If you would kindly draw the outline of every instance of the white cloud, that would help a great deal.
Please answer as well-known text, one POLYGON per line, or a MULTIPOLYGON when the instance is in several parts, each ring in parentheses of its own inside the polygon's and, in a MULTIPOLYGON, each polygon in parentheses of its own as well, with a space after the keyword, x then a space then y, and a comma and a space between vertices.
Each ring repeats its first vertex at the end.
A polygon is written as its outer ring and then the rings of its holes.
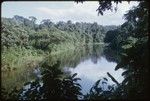
MULTIPOLYGON (((122 18, 125 13, 131 6, 139 4, 136 2, 130 2, 130 4, 127 3, 129 2, 122 2, 122 3, 118 5, 118 10, 115 14, 115 12, 108 11, 104 12, 104 15, 102 16, 98 16, 96 10, 98 7, 98 2, 94 1, 96 2, 89 1, 91 2, 87 2, 76 4, 78 3, 69 4, 73 6, 70 6, 70 8, 57 8, 53 9, 49 7, 41 7, 35 8, 36 12, 37 12, 44 15, 44 19, 50 18, 51 20, 55 22, 62 21, 72 20, 74 22, 96 22, 102 25, 118 25, 123 23, 125 21, 122 18)), ((57 6, 57 3, 56 4, 57 6)))

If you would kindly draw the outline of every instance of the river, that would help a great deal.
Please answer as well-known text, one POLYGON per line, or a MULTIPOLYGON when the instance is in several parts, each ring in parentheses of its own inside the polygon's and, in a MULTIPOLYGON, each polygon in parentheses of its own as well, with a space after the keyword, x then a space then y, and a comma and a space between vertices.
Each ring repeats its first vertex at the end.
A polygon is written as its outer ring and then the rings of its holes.
MULTIPOLYGON (((106 53, 104 55, 104 46, 100 45, 93 45, 91 46, 86 46, 79 49, 69 51, 53 55, 48 56, 47 59, 43 60, 44 61, 48 61, 51 67, 59 61, 58 69, 59 68, 60 68, 65 72, 67 72, 73 75, 75 73, 77 73, 77 77, 81 79, 77 82, 81 85, 81 91, 83 94, 87 94, 90 90, 90 89, 94 84, 97 80, 101 79, 104 77, 108 79, 108 83, 111 84, 116 84, 108 77, 107 72, 109 72, 119 83, 123 81, 123 76, 121 76, 123 69, 118 69, 120 70, 115 71, 115 66, 118 64, 112 59, 112 62, 106 53)), ((2 73, 2 84, 5 88, 9 89, 17 86, 18 87, 22 87, 24 83, 31 81, 32 81, 37 78, 40 77, 41 73, 39 67, 34 67, 36 68, 26 68, 10 72, 4 73, 2 73)), ((110 57, 112 58, 113 55, 110 57)))

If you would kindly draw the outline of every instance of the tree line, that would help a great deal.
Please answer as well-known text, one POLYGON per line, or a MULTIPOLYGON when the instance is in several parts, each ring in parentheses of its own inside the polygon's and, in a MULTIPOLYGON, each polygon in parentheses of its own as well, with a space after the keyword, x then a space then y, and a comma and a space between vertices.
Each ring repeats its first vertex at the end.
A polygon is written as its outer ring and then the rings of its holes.
MULTIPOLYGON (((96 22, 92 23, 79 22, 73 23, 70 20, 66 22, 60 21, 56 23, 53 23, 50 19, 46 19, 42 20, 40 24, 36 23, 37 19, 33 15, 28 18, 22 17, 24 16, 15 15, 14 17, 10 18, 6 18, 2 17, 2 28, 1 32, 2 58, 2 68, 3 66, 6 70, 9 68, 13 68, 11 67, 18 68, 15 63, 21 60, 21 58, 27 58, 30 56, 34 58, 37 57, 42 57, 49 54, 53 52, 62 51, 69 49, 75 49, 75 47, 80 47, 88 44, 99 43, 103 43, 104 38, 107 31, 113 29, 117 28, 117 26, 106 26, 98 25, 96 22)), ((18 63, 22 65, 22 62, 18 63)))
POLYGON ((27 48, 32 48, 44 50, 51 50, 52 47, 58 44, 63 43, 71 43, 74 45, 77 43, 87 44, 88 43, 98 43, 103 42, 103 40, 105 36, 106 31, 109 29, 113 29, 117 27, 118 26, 108 26, 105 28, 104 26, 100 25, 99 26, 96 22, 92 23, 82 23, 84 22, 78 23, 80 22, 72 23, 70 20, 66 22, 61 21, 55 24, 50 19, 46 19, 42 20, 40 24, 36 24, 36 20, 37 20, 35 17, 31 16, 28 19, 21 16, 16 15, 12 18, 2 18, 2 46, 8 48, 12 46, 19 46, 27 48))

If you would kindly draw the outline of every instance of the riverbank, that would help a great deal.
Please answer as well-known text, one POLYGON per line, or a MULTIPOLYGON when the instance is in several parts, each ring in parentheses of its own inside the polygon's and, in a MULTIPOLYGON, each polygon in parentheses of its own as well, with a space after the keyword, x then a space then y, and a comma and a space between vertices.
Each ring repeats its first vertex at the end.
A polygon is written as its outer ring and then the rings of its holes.
MULTIPOLYGON (((87 46, 79 46, 73 47, 73 45, 71 46, 70 47, 68 43, 68 48, 64 47, 64 50, 62 47, 58 47, 62 49, 58 51, 52 51, 52 52, 48 54, 48 52, 43 53, 38 50, 24 49, 21 50, 20 48, 11 48, 6 52, 5 50, 5 55, 3 52, 3 66, 7 66, 6 63, 10 62, 9 63, 9 66, 13 66, 9 68, 11 68, 11 70, 3 70, 2 73, 2 80, 3 78, 2 87, 4 87, 8 91, 17 85, 18 88, 22 86, 25 82, 32 81, 34 78, 33 71, 37 65, 41 66, 39 65, 43 62, 41 61, 47 61, 50 66, 52 66, 58 62, 59 60, 60 65, 58 66, 63 67, 70 67, 74 68, 75 67, 82 61, 86 59, 91 57, 91 55, 96 55, 98 58, 101 53, 101 52, 94 49, 93 48, 93 47, 92 44, 87 46), (10 59, 7 58, 10 57, 10 59), (5 65, 4 63, 5 62, 5 65)), ((102 49, 102 47, 98 47, 97 44, 95 48, 99 49, 98 50, 102 49)))
POLYGON ((78 48, 78 49, 83 47, 86 46, 90 46, 94 44, 95 45, 106 45, 103 43, 90 43, 86 44, 80 43, 80 44, 78 43, 74 45, 71 43, 62 43, 60 44, 59 44, 52 49, 51 52, 39 50, 33 49, 35 48, 28 49, 20 47, 11 47, 8 49, 3 50, 2 55, 2 71, 10 71, 15 70, 19 68, 26 67, 32 68, 33 67, 40 62, 45 58, 49 56, 49 55, 53 56, 51 55, 55 55, 68 51, 72 51, 78 48))
POLYGON ((2 61, 1 70, 5 72, 8 71, 17 70, 15 69, 21 68, 28 67, 32 68, 36 64, 40 62, 46 57, 50 55, 54 55, 62 52, 70 50, 74 50, 76 46, 73 45, 68 43, 69 44, 65 43, 64 43, 62 44, 57 45, 57 47, 55 47, 50 51, 52 52, 47 51, 37 50, 33 48, 29 49, 24 48, 20 47, 11 47, 7 49, 4 49, 2 52, 2 61))

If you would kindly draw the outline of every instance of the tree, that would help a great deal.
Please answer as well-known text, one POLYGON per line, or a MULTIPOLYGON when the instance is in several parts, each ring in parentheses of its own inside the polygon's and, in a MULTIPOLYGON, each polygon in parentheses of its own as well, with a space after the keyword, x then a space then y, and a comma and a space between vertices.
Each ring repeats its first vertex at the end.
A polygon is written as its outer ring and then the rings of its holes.
POLYGON ((29 17, 29 18, 35 25, 35 23, 37 19, 36 17, 32 16, 29 17))
MULTIPOLYGON (((150 44, 149 42, 148 44, 148 38, 150 38, 149 34, 148 23, 149 12, 148 12, 150 4, 148 2, 144 1, 140 1, 139 5, 130 10, 129 11, 124 17, 125 17, 126 21, 121 27, 121 30, 119 31, 120 35, 119 36, 115 38, 117 43, 119 42, 123 49, 122 50, 121 60, 117 66, 116 65, 116 70, 119 68, 124 68, 127 70, 121 75, 125 75, 125 78, 123 82, 122 83, 122 87, 119 87, 117 91, 123 90, 121 91, 124 91, 117 94, 120 94, 116 96, 121 96, 122 99, 130 99, 128 98, 135 99, 148 99, 149 95, 148 94, 148 81, 148 73, 149 75, 148 69, 149 65, 148 60, 149 60, 148 56, 149 52, 148 47, 150 44), (128 34, 125 36, 126 32, 128 34), (128 36, 132 36, 132 38, 130 37, 128 36), (130 42, 129 40, 130 38, 130 42)), ((101 1, 103 0, 99 1, 99 6, 97 10, 99 15, 100 14, 103 15, 103 13, 105 10, 109 10, 113 11, 112 2, 110 1, 101 1)), ((105 41, 107 42, 111 42, 113 45, 113 41, 108 37, 112 37, 110 36, 110 32, 108 32, 107 37, 105 41)), ((121 0, 119 1, 113 1, 117 4, 122 2, 121 0)), ((82 2, 83 4, 83 0, 79 0, 82 2)), ((78 0, 77 3, 79 2, 78 0)))
POLYGON ((50 19, 45 19, 41 21, 41 26, 44 26, 50 28, 54 25, 51 21, 50 19))

